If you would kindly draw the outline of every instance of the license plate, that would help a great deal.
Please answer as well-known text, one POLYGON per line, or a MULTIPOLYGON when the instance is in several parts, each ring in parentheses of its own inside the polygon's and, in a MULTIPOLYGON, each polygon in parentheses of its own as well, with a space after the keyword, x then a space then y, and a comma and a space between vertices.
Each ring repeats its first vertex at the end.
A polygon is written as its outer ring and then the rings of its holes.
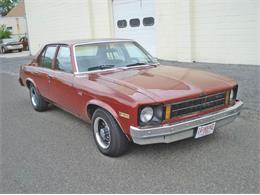
POLYGON ((212 134, 214 131, 216 123, 215 122, 207 125, 199 126, 196 133, 195 138, 198 138, 212 134))

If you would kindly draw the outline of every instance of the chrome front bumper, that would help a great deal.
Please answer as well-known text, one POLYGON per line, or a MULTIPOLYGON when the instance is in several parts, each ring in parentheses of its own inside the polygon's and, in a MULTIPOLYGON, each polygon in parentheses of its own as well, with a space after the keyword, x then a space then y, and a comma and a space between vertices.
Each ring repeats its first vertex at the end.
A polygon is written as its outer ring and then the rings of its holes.
POLYGON ((235 105, 224 109, 217 112, 212 113, 196 118, 172 124, 169 124, 157 127, 151 128, 139 128, 131 126, 130 128, 130 132, 133 142, 141 145, 159 143, 169 143, 188 138, 194 137, 197 127, 211 123, 216 122, 215 128, 217 128, 227 124, 233 121, 240 113, 243 103, 242 101, 236 101, 235 105))

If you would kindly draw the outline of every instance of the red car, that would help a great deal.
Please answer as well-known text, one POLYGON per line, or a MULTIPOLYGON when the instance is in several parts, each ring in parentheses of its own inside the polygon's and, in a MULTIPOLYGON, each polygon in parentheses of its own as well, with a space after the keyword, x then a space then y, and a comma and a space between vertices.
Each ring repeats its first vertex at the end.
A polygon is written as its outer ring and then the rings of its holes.
POLYGON ((92 124, 94 138, 98 148, 103 154, 111 156, 119 156, 126 151, 130 142, 141 144, 168 143, 192 137, 197 138, 212 134, 215 129, 231 122, 239 115, 243 103, 236 99, 238 88, 237 82, 232 79, 200 70, 161 65, 146 51, 136 42, 126 39, 102 39, 97 40, 88 40, 57 42, 45 45, 29 65, 21 65, 19 83, 29 89, 31 104, 36 111, 42 111, 47 110, 49 104, 53 104, 92 124))

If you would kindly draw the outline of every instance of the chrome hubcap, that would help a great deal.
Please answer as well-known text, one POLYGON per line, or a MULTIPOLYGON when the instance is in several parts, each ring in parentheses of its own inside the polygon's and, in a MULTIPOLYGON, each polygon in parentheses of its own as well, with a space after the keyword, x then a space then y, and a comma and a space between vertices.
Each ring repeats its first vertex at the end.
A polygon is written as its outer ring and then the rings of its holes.
POLYGON ((33 106, 37 106, 38 99, 37 98, 37 94, 34 87, 32 87, 30 88, 31 94, 31 99, 33 106))
POLYGON ((94 134, 98 144, 104 149, 107 149, 109 147, 111 139, 109 126, 108 126, 106 122, 103 118, 99 117, 97 117, 94 122, 94 134))

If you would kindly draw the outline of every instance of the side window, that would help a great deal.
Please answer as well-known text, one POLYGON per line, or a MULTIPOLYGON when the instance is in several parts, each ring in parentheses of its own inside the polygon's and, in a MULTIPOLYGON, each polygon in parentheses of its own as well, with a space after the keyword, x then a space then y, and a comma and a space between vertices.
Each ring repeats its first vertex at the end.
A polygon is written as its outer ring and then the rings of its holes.
POLYGON ((146 26, 153 26, 154 24, 154 18, 152 17, 147 17, 143 18, 143 25, 146 26))
POLYGON ((66 72, 72 72, 71 61, 70 55, 70 51, 69 47, 61 46, 59 49, 58 54, 56 60, 56 68, 59 70, 66 72))
POLYGON ((137 18, 133 18, 135 19, 131 19, 130 22, 130 26, 133 27, 139 27, 140 25, 140 20, 137 18))
POLYGON ((127 27, 127 21, 125 20, 118 20, 117 23, 117 27, 119 28, 123 28, 127 27))
POLYGON ((43 67, 51 69, 52 65, 52 61, 54 57, 56 50, 56 46, 48 46, 42 54, 42 56, 40 58, 40 64, 38 64, 42 67, 43 67))

